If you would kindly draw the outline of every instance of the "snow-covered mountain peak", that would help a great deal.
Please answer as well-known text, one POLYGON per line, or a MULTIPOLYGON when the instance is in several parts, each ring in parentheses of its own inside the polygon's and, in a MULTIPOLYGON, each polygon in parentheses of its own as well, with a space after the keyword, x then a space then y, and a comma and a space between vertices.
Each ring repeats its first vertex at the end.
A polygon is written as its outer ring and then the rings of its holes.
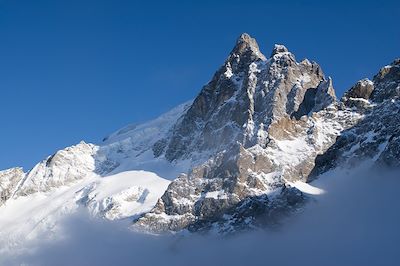
POLYGON ((168 137, 159 140, 154 147, 156 156, 164 156, 167 160, 172 161, 181 159, 201 157, 203 159, 220 151, 225 150, 239 143, 247 147, 266 142, 266 133, 270 124, 286 117, 298 119, 302 116, 321 110, 336 101, 336 99, 331 80, 325 78, 321 69, 316 63, 305 60, 297 63, 294 56, 282 45, 276 45, 274 49, 275 53, 268 61, 260 52, 256 41, 247 34, 243 34, 238 40, 234 48, 223 65, 216 72, 210 82, 205 85, 190 107, 170 132, 168 137))

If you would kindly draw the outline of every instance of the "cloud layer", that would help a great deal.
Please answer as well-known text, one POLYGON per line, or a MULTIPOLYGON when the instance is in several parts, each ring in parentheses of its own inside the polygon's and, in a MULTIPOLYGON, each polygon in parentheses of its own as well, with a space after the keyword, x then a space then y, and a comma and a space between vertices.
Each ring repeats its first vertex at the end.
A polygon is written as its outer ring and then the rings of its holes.
POLYGON ((400 238, 400 231, 398 227, 400 221, 398 189, 400 180, 397 173, 383 175, 379 173, 371 174, 361 173, 357 175, 348 175, 337 172, 325 176, 316 182, 316 186, 326 190, 326 194, 318 195, 307 207, 303 213, 292 217, 279 229, 254 232, 225 238, 213 236, 154 236, 135 233, 127 229, 127 222, 113 223, 91 218, 83 213, 78 213, 64 220, 61 226, 64 235, 61 239, 52 241, 42 240, 34 241, 22 249, 0 255, 0 265, 167 265, 284 265, 397 265, 398 242, 400 238))

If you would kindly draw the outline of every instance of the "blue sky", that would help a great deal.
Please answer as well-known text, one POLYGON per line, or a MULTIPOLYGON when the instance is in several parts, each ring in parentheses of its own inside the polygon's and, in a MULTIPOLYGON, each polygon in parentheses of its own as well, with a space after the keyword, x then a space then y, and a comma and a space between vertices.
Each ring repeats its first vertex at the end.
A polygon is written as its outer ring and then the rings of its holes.
POLYGON ((88 1, 84 0, 56 1, 34 1, 0 0, 0 121, 1 129, 0 142, 0 169, 16 166, 22 166, 28 169, 40 160, 60 149, 83 140, 98 143, 104 136, 129 123, 146 121, 189 99, 194 98, 204 84, 208 82, 215 70, 221 65, 232 48, 237 37, 244 31, 256 38, 263 52, 269 56, 274 43, 284 43, 300 60, 306 57, 319 63, 326 74, 332 77, 338 96, 359 79, 372 76, 381 67, 400 55, 399 1, 283 1, 192 1, 88 1))

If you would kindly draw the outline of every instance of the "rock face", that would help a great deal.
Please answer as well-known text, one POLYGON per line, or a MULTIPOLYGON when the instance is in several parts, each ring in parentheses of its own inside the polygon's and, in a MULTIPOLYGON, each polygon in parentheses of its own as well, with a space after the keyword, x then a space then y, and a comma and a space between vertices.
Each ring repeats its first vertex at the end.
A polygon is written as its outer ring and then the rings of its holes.
POLYGON ((195 151, 203 157, 205 153, 214 154, 230 147, 238 142, 248 147, 258 144, 265 145, 267 130, 270 124, 284 117, 294 117, 298 119, 304 115, 321 110, 335 101, 331 80, 325 78, 321 69, 316 63, 305 60, 297 63, 294 56, 282 45, 276 45, 270 58, 266 59, 264 55, 260 52, 256 41, 247 34, 243 34, 239 38, 235 46, 222 67, 216 72, 211 80, 202 90, 186 113, 175 126, 166 139, 162 139, 156 143, 154 149, 157 156, 164 155, 170 161, 195 157, 195 151))
POLYGON ((368 79, 364 79, 359 81, 348 91, 347 91, 341 101, 348 107, 357 109, 359 111, 368 109, 371 107, 371 103, 379 104, 387 100, 395 100, 399 98, 400 94, 400 59, 396 59, 392 64, 386 66, 380 69, 380 71, 374 76, 373 81, 368 79))
MULTIPOLYGON (((297 62, 293 54, 283 45, 275 45, 270 58, 265 58, 260 51, 254 39, 244 33, 237 41, 236 45, 221 68, 217 71, 212 79, 202 90, 191 106, 169 133, 167 138, 156 143, 157 147, 164 145, 164 150, 156 155, 163 155, 170 161, 195 157, 199 154, 210 154, 209 159, 172 182, 153 210, 137 221, 136 226, 153 231, 175 231, 184 229, 201 230, 203 226, 216 226, 218 231, 225 231, 227 225, 232 226, 233 217, 237 217, 247 201, 270 210, 278 202, 292 202, 285 205, 289 211, 292 206, 301 205, 305 199, 301 192, 289 186, 287 181, 306 180, 314 165, 314 158, 328 149, 340 132, 356 123, 361 115, 346 109, 339 110, 331 79, 325 78, 320 67, 316 63, 305 60, 297 62)), ((248 226, 255 221, 248 217, 248 226)))
POLYGON ((400 95, 400 58, 397 59, 391 64, 381 68, 377 75, 375 75, 373 80, 374 84, 374 89, 371 96, 372 101, 377 102, 375 103, 380 103, 387 100, 397 100, 400 95))
POLYGON ((344 98, 348 99, 352 98, 359 99, 363 99, 368 100, 370 97, 374 89, 374 83, 368 79, 365 79, 358 81, 350 90, 346 92, 344 98))
POLYGON ((363 118, 353 127, 343 132, 332 147, 325 153, 316 158, 316 166, 313 170, 308 180, 311 180, 323 173, 338 166, 345 167, 351 167, 369 161, 373 164, 383 166, 396 167, 400 167, 400 105, 399 101, 400 91, 400 68, 399 64, 400 60, 395 60, 391 65, 383 67, 374 78, 372 82, 367 80, 361 80, 346 94, 343 100, 346 105, 348 105, 348 99, 353 95, 353 99, 362 98, 368 100, 363 106, 352 105, 353 110, 364 113, 363 118), (364 110, 367 105, 367 111, 364 110))
POLYGON ((345 93, 341 100, 344 104, 346 106, 350 108, 354 108, 360 110, 365 110, 369 108, 370 106, 370 102, 369 100, 374 89, 374 83, 368 79, 365 79, 358 81, 350 90, 345 93))

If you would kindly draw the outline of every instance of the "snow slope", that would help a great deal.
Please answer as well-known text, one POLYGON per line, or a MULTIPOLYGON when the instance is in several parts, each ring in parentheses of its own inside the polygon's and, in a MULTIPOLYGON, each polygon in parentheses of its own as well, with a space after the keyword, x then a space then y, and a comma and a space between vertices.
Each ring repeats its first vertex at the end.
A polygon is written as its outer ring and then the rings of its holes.
POLYGON ((110 219, 120 219, 134 216, 150 210, 165 190, 169 183, 169 181, 160 177, 153 173, 142 171, 129 171, 105 177, 92 175, 69 186, 64 186, 45 192, 40 192, 10 200, 0 208, 0 247, 7 249, 29 240, 35 239, 36 235, 45 233, 46 237, 54 237, 55 234, 60 233, 58 226, 58 221, 65 216, 74 212, 81 206, 86 206, 94 214, 100 216, 104 216, 110 219))
POLYGON ((79 208, 83 208, 94 217, 101 217, 110 220, 133 219, 139 215, 152 209, 164 192, 172 179, 188 169, 190 162, 184 161, 171 163, 163 158, 154 158, 153 152, 151 148, 155 141, 165 136, 191 103, 187 102, 151 121, 140 125, 126 127, 110 135, 101 145, 88 144, 83 142, 59 151, 37 164, 33 169, 25 174, 19 167, 0 172, 0 250, 6 250, 18 246, 26 241, 34 239, 40 234, 50 238, 62 233, 59 224, 60 220, 76 212, 79 208))

